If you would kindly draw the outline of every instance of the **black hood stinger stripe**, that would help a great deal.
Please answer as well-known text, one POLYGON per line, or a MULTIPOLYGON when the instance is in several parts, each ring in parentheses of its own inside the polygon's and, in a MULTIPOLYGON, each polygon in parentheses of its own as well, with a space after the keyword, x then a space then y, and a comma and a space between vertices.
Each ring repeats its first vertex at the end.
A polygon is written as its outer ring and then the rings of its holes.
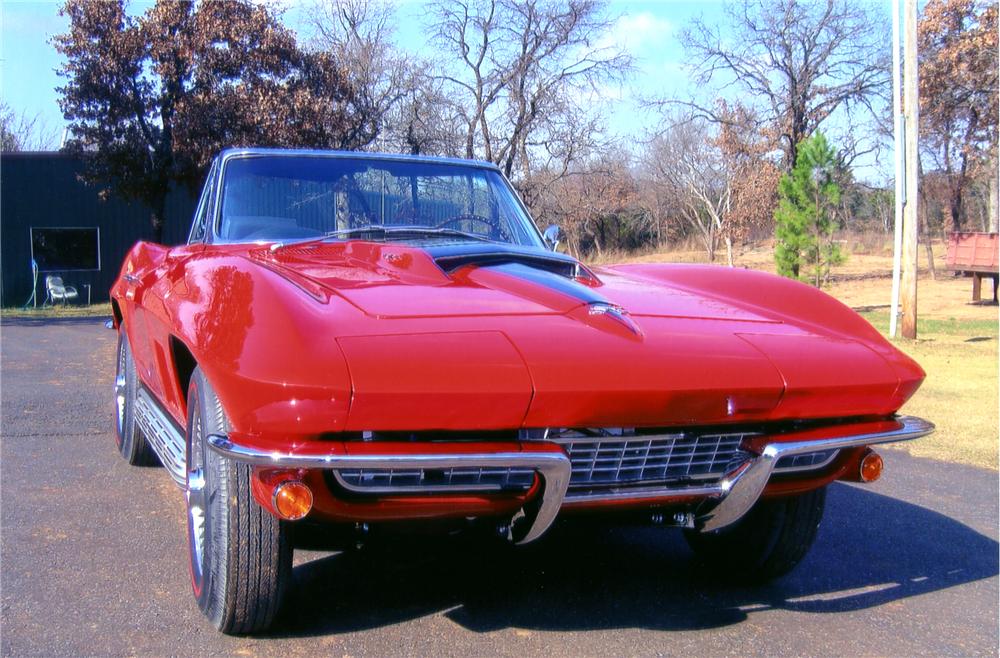
POLYGON ((643 335, 642 329, 629 315, 627 310, 609 300, 592 288, 581 283, 574 278, 565 277, 546 269, 539 268, 523 262, 506 262, 493 265, 488 265, 483 268, 518 278, 549 289, 576 300, 588 308, 586 315, 588 325, 597 322, 597 318, 609 318, 627 329, 633 338, 641 340, 643 335))
POLYGON ((484 266, 489 269, 522 279, 541 286, 551 289, 589 305, 599 304, 613 305, 610 301, 591 288, 578 282, 571 278, 537 267, 520 262, 506 262, 498 264, 484 266))

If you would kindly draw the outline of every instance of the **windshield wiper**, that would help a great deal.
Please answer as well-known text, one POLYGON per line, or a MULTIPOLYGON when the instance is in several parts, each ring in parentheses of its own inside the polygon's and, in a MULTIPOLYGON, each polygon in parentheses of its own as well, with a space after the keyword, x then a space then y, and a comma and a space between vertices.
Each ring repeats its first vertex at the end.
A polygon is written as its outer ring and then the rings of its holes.
POLYGON ((384 230, 387 235, 396 234, 428 235, 435 236, 461 237, 478 241, 487 242, 496 242, 479 234, 448 228, 417 226, 395 226, 393 227, 385 227, 384 230))
POLYGON ((332 238, 347 237, 364 233, 377 233, 384 237, 385 231, 385 227, 378 225, 367 225, 363 226, 326 232, 321 236, 288 241, 277 242, 271 245, 270 250, 275 252, 286 247, 295 246, 299 246, 322 242, 332 238))
POLYGON ((421 226, 397 226, 366 225, 362 226, 336 230, 327 232, 322 236, 284 242, 279 242, 271 245, 270 250, 274 252, 289 246, 297 246, 321 242, 334 238, 347 238, 364 235, 376 239, 399 235, 457 237, 484 242, 497 242, 484 236, 455 229, 421 226))

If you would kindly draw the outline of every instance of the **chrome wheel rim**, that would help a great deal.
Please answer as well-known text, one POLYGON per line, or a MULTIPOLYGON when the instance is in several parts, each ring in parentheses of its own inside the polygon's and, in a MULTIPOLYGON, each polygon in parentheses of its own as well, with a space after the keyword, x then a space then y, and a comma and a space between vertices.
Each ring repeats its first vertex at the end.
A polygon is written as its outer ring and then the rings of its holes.
POLYGON ((126 368, 126 353, 124 339, 120 343, 116 376, 114 384, 114 393, 116 409, 116 416, 117 442, 121 444, 124 430, 127 384, 125 372, 126 368))
POLYGON ((188 512, 188 525, 190 560, 192 576, 196 589, 200 590, 204 572, 205 541, 206 531, 206 510, 205 477, 202 466, 201 445, 201 417, 196 413, 193 418, 192 437, 192 444, 189 449, 187 472, 187 480, 185 493, 188 512))

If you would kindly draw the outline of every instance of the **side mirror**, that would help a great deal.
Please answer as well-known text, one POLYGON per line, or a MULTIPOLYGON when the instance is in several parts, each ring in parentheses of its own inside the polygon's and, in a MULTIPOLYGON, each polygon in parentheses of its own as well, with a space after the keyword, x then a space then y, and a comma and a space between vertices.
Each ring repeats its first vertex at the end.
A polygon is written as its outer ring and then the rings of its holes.
POLYGON ((543 238, 550 250, 555 251, 559 243, 561 231, 558 225, 549 225, 543 233, 543 238))

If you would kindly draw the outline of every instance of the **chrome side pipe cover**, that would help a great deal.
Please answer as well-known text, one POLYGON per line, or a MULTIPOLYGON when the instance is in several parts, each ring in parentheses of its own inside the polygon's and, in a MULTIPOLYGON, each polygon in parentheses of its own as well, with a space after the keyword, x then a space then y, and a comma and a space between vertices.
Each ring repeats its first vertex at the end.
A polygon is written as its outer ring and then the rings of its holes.
POLYGON ((895 430, 805 441, 769 443, 763 450, 728 472, 719 482, 709 485, 677 488, 651 487, 588 493, 567 493, 572 471, 570 458, 555 443, 539 442, 547 450, 514 452, 462 454, 458 453, 387 455, 336 455, 314 450, 295 453, 263 450, 233 442, 225 435, 216 434, 207 436, 208 444, 213 451, 229 459, 255 465, 282 468, 327 469, 441 469, 471 467, 525 468, 535 470, 542 479, 540 495, 524 508, 525 517, 517 524, 514 539, 520 545, 539 538, 551 526, 564 503, 623 500, 669 503, 671 498, 688 499, 692 496, 707 497, 695 511, 695 527, 706 532, 721 529, 736 522, 746 514, 760 498, 780 458, 814 452, 872 445, 915 439, 935 431, 932 423, 916 417, 900 416, 895 419, 902 425, 895 430))
POLYGON ((186 439, 157 401, 144 387, 139 387, 135 401, 135 419, 138 426, 163 465, 177 485, 184 489, 187 477, 186 468, 186 439))

